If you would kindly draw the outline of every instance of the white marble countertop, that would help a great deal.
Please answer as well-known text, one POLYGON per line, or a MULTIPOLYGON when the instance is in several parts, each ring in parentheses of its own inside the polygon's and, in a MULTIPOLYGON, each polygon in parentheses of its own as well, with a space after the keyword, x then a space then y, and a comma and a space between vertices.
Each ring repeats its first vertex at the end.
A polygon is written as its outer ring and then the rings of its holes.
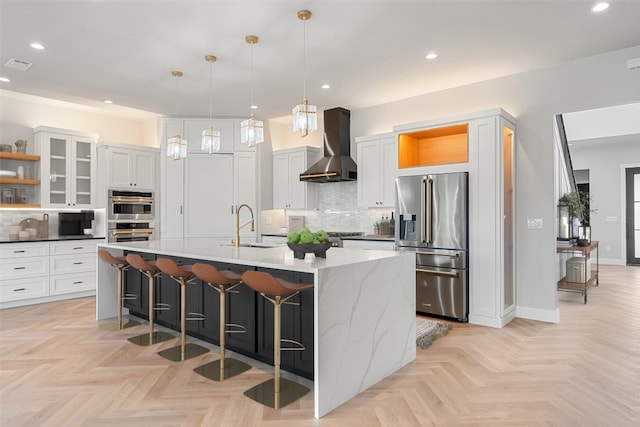
POLYGON ((144 242, 125 242, 100 244, 101 247, 132 251, 138 251, 170 256, 177 256, 212 261, 233 263, 267 268, 284 269, 293 271, 315 273, 324 269, 400 256, 397 252, 371 250, 363 251, 359 249, 331 248, 326 252, 326 258, 320 258, 308 253, 304 260, 294 258, 292 250, 282 245, 251 247, 242 246, 238 248, 214 239, 200 238, 190 239, 169 239, 144 242))

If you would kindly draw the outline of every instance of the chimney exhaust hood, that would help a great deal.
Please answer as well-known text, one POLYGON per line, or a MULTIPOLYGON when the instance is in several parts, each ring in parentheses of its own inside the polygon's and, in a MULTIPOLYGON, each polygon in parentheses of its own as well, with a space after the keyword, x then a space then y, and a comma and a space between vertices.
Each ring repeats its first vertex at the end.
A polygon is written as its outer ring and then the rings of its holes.
POLYGON ((350 156, 350 111, 343 108, 335 108, 324 111, 324 157, 314 164, 308 169, 300 175, 300 180, 306 182, 312 182, 323 183, 343 181, 353 181, 357 179, 357 167, 355 162, 350 156))

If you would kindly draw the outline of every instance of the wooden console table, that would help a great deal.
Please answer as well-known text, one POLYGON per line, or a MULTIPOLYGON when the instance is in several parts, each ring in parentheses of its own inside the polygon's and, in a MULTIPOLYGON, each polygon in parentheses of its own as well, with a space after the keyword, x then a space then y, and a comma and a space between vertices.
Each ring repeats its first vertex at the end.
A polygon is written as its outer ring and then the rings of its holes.
POLYGON ((584 304, 587 304, 587 291, 588 287, 594 284, 598 287, 599 281, 598 275, 599 269, 599 260, 598 241, 591 241, 588 246, 573 246, 569 247, 559 246, 556 248, 558 253, 564 252, 581 253, 584 258, 584 282, 575 282, 567 281, 565 277, 557 283, 557 290, 580 292, 584 295, 584 304), (596 264, 595 269, 587 270, 588 265, 588 261, 591 257, 591 252, 596 250, 596 264))

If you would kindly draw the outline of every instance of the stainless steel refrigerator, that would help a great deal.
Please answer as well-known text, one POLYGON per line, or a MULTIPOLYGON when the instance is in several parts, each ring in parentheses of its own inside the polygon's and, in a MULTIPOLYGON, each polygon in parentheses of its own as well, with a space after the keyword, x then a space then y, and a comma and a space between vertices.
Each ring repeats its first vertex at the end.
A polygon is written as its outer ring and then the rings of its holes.
POLYGON ((416 252, 416 292, 417 312, 442 316, 462 321, 468 321, 468 174, 463 172, 400 177, 396 177, 396 199, 395 210, 397 218, 395 237, 397 250, 416 252))

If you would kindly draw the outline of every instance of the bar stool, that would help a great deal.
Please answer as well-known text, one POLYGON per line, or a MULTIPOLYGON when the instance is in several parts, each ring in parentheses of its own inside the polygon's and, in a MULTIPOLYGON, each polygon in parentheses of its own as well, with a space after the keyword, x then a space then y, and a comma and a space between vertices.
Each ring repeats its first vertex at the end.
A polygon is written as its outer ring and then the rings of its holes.
POLYGON ((119 330, 139 325, 140 323, 132 319, 123 319, 122 314, 122 304, 124 300, 128 300, 137 299, 137 295, 133 294, 123 294, 123 276, 125 271, 129 268, 129 264, 125 257, 115 257, 108 251, 104 249, 98 249, 98 255, 101 260, 118 270, 117 289, 117 299, 118 303, 117 312, 117 321, 113 322, 103 323, 99 326, 103 329, 111 331, 119 330))
POLYGON ((257 385, 244 392, 245 396, 266 406, 276 409, 282 408, 306 394, 310 389, 298 383, 280 377, 280 351, 304 350, 302 344, 295 341, 281 338, 281 304, 288 300, 302 291, 313 289, 314 284, 299 284, 275 277, 269 273, 257 271, 247 271, 241 275, 242 282, 260 294, 274 305, 274 378, 257 385), (298 346, 281 348, 282 341, 298 346))
POLYGON ((154 318, 155 310, 165 310, 169 309, 169 304, 155 304, 155 278, 161 273, 153 261, 144 260, 140 255, 131 253, 126 255, 126 259, 131 266, 141 271, 144 275, 148 277, 149 292, 148 303, 149 329, 149 333, 129 338, 128 340, 133 343, 142 346, 147 346, 173 339, 174 335, 161 331, 154 331, 154 318))
POLYGON ((241 275, 231 271, 220 271, 210 264, 196 263, 192 267, 192 271, 194 275, 206 283, 220 294, 219 303, 219 321, 220 359, 214 361, 198 367, 194 369, 195 372, 207 378, 217 381, 221 381, 249 370, 251 366, 239 360, 232 358, 225 358, 225 349, 226 333, 246 333, 246 329, 243 325, 226 323, 226 293, 242 283, 241 279, 241 275))
POLYGON ((180 345, 163 350, 157 353, 161 356, 172 361, 183 361, 200 355, 210 351, 206 348, 194 343, 186 343, 186 321, 196 320, 201 321, 205 319, 202 313, 187 313, 186 308, 186 287, 196 276, 191 272, 192 265, 179 265, 171 259, 165 258, 157 258, 156 265, 161 272, 168 275, 180 285, 181 294, 180 298, 181 302, 180 321, 181 334, 180 337, 180 345))

